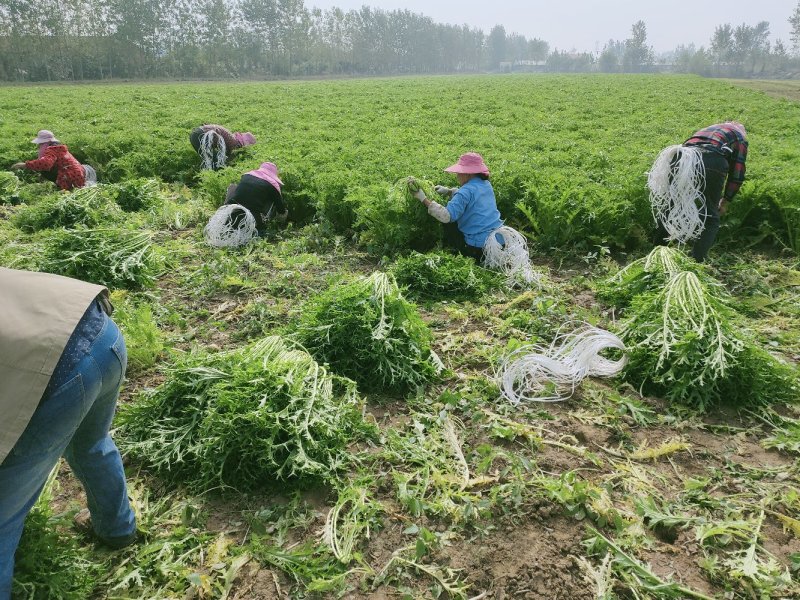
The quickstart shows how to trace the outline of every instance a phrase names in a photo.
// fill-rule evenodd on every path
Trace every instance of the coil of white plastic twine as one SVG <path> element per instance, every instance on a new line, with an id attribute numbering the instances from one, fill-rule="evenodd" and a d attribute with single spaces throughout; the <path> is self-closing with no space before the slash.
<path id="1" fill-rule="evenodd" d="M 561 333 L 568 324 L 560 328 L 555 338 L 549 347 L 533 344 L 522 347 L 510 354 L 503 362 L 499 370 L 498 378 L 503 397 L 515 405 L 523 401 L 554 402 L 566 400 L 572 396 L 577 386 L 587 377 L 612 377 L 620 373 L 627 362 L 625 354 L 618 360 L 611 360 L 601 355 L 602 351 L 609 349 L 626 350 L 623 342 L 610 332 L 585 324 L 568 333 Z"/>
<path id="2" fill-rule="evenodd" d="M 237 247 L 247 244 L 257 236 L 256 221 L 251 212 L 239 204 L 228 204 L 219 208 L 210 219 L 204 230 L 204 237 L 208 244 L 215 247 Z M 234 225 L 233 212 L 243 211 L 243 217 Z"/>
<path id="3" fill-rule="evenodd" d="M 503 226 L 491 232 L 483 246 L 483 254 L 484 266 L 489 269 L 498 270 L 506 274 L 509 287 L 529 287 L 540 282 L 540 274 L 531 267 L 527 241 L 523 235 L 511 227 Z M 498 240 L 498 235 L 502 237 L 503 243 Z"/>
<path id="4" fill-rule="evenodd" d="M 202 167 L 205 169 L 216 169 L 225 166 L 227 147 L 223 137 L 213 130 L 208 130 L 201 135 L 200 144 L 200 154 L 202 161 Z"/>
<path id="5" fill-rule="evenodd" d="M 700 149 L 695 147 L 685 147 L 678 144 L 666 148 L 659 154 L 648 174 L 648 185 L 652 212 L 656 221 L 662 225 L 672 239 L 683 243 L 697 238 L 703 231 L 707 214 L 705 199 L 703 193 L 705 186 L 705 170 Z"/>

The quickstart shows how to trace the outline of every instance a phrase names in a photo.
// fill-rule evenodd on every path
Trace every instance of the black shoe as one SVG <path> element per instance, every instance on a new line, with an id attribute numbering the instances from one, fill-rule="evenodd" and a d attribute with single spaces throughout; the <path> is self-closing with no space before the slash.
<path id="1" fill-rule="evenodd" d="M 139 536 L 138 529 L 136 529 L 131 533 L 123 536 L 107 537 L 102 537 L 96 534 L 93 527 L 88 509 L 83 509 L 75 515 L 73 522 L 75 529 L 90 538 L 98 541 L 107 547 L 116 550 L 124 548 L 131 545 L 137 541 Z"/>
<path id="2" fill-rule="evenodd" d="M 108 548 L 116 550 L 127 547 L 135 543 L 139 539 L 138 530 L 135 530 L 128 535 L 105 538 L 105 537 L 96 536 L 99 541 Z"/>

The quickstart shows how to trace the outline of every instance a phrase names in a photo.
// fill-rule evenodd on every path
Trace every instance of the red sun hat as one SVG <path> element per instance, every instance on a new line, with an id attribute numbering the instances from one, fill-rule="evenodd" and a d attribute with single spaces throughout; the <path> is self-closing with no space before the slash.
<path id="1" fill-rule="evenodd" d="M 471 152 L 461 155 L 457 162 L 444 170 L 445 172 L 467 174 L 479 174 L 490 175 L 490 172 L 481 155 L 474 152 Z"/>

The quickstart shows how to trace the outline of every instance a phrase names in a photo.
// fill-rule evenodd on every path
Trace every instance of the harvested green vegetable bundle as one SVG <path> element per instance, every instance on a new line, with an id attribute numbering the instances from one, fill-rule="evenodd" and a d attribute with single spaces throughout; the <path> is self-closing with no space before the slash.
<path id="1" fill-rule="evenodd" d="M 331 375 L 305 351 L 289 347 L 281 337 L 271 336 L 244 348 L 217 354 L 198 353 L 187 356 L 170 371 L 166 382 L 123 409 L 120 415 L 120 447 L 127 453 L 163 475 L 178 478 L 195 490 L 206 491 L 222 486 L 244 491 L 256 489 L 277 481 L 330 479 L 350 461 L 346 446 L 371 431 L 362 416 L 363 404 L 352 381 Z"/>
<path id="2" fill-rule="evenodd" d="M 370 202 L 365 202 L 357 207 L 357 227 L 363 230 L 360 239 L 370 253 L 380 256 L 406 253 L 410 250 L 427 251 L 434 247 L 441 238 L 441 225 L 427 213 L 427 209 L 412 195 L 409 186 L 409 178 L 402 178 L 393 185 L 386 196 L 381 196 Z M 423 189 L 428 197 L 433 198 L 433 184 L 416 178 L 415 183 Z"/>
<path id="3" fill-rule="evenodd" d="M 163 199 L 160 193 L 160 185 L 158 180 L 143 178 L 138 178 L 125 181 L 112 185 L 115 202 L 126 212 L 133 212 L 152 209 L 162 203 Z"/>
<path id="4" fill-rule="evenodd" d="M 459 301 L 476 300 L 500 283 L 500 276 L 494 272 L 481 268 L 470 258 L 441 251 L 434 251 L 424 254 L 415 252 L 408 256 L 399 258 L 391 267 L 391 271 L 400 285 L 407 288 L 409 297 L 415 300 L 442 300 L 447 299 Z"/>
<path id="5" fill-rule="evenodd" d="M 797 371 L 771 356 L 748 337 L 717 285 L 704 283 L 695 273 L 681 271 L 669 278 L 661 290 L 641 293 L 632 301 L 628 321 L 623 326 L 622 336 L 629 348 L 629 365 L 625 375 L 649 392 L 659 394 L 670 400 L 696 405 L 701 409 L 721 400 L 757 404 L 780 400 L 790 401 L 799 399 Z"/>
<path id="6" fill-rule="evenodd" d="M 106 186 L 93 186 L 95 187 L 81 188 L 68 194 L 62 193 L 49 195 L 35 204 L 26 206 L 18 212 L 14 219 L 14 224 L 23 231 L 30 233 L 51 228 L 73 228 L 79 226 L 93 228 L 105 223 L 119 222 L 123 219 L 123 214 L 119 207 L 108 198 Z"/>
<path id="7" fill-rule="evenodd" d="M 661 289 L 670 277 L 681 271 L 688 271 L 698 274 L 704 273 L 702 266 L 678 249 L 666 246 L 656 246 L 648 255 L 633 262 L 624 267 L 598 286 L 598 294 L 603 300 L 620 308 L 629 306 L 634 297 L 644 292 Z M 703 277 L 704 281 L 708 282 L 709 277 Z"/>
<path id="8" fill-rule="evenodd" d="M 44 255 L 38 268 L 43 271 L 73 277 L 114 288 L 136 288 L 150 285 L 154 280 L 160 268 L 160 262 L 152 249 L 152 236 L 151 232 L 120 229 L 80 229 L 54 231 L 46 242 Z"/>
<path id="9" fill-rule="evenodd" d="M 6 171 L 0 171 L 0 204 L 11 202 L 12 197 L 17 194 L 19 187 L 19 180 L 14 173 Z"/>
<path id="10" fill-rule="evenodd" d="M 389 390 L 405 392 L 431 381 L 441 368 L 438 358 L 431 350 L 432 335 L 413 305 L 405 300 L 392 277 L 376 271 L 372 276 L 336 286 L 310 301 L 298 329 L 299 339 L 319 361 L 327 363 L 339 373 L 355 380 L 366 390 Z"/>
<path id="11" fill-rule="evenodd" d="M 728 375 L 730 366 L 744 346 L 735 329 L 733 311 L 693 273 L 682 271 L 669 278 L 661 290 L 639 294 L 632 302 L 629 320 L 623 326 L 622 337 L 629 348 L 629 364 L 626 374 L 649 392 L 661 394 L 669 400 L 694 404 L 703 407 L 719 399 L 719 381 Z"/>

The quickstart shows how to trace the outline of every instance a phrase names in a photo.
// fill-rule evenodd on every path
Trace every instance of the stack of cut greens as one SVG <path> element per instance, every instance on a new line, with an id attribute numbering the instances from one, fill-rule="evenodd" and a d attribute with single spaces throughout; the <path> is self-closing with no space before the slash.
<path id="1" fill-rule="evenodd" d="M 400 258 L 393 264 L 391 271 L 399 284 L 407 289 L 408 296 L 415 300 L 452 300 L 456 301 L 477 300 L 491 289 L 497 287 L 501 280 L 498 274 L 480 267 L 470 258 L 441 251 L 434 251 L 426 254 L 415 253 Z"/>
<path id="2" fill-rule="evenodd" d="M 140 396 L 134 404 L 126 406 L 120 414 L 120 446 L 123 451 L 163 476 L 182 481 L 197 491 L 229 487 L 242 491 L 254 490 L 281 480 L 331 480 L 351 459 L 347 446 L 371 432 L 362 415 L 363 404 L 352 381 L 331 375 L 304 351 L 287 345 L 281 337 L 271 336 L 244 348 L 216 354 L 200 353 L 188 355 L 169 371 L 167 379 L 161 386 Z"/>
<path id="3" fill-rule="evenodd" d="M 165 350 L 164 337 L 157 324 L 150 304 L 143 300 L 135 300 L 125 291 L 119 290 L 111 293 L 111 300 L 114 307 L 113 319 L 124 335 L 128 357 L 127 368 L 128 377 L 153 367 Z"/>
<path id="4" fill-rule="evenodd" d="M 391 187 L 387 195 L 378 197 L 374 201 L 361 204 L 357 209 L 357 227 L 363 230 L 359 239 L 371 254 L 380 256 L 406 253 L 410 250 L 425 251 L 433 248 L 441 238 L 441 225 L 427 213 L 427 209 L 410 193 L 409 182 L 412 178 L 402 178 Z M 413 184 L 423 189 L 427 197 L 432 198 L 433 185 L 429 182 L 415 179 Z"/>
<path id="5" fill-rule="evenodd" d="M 298 326 L 298 337 L 305 347 L 320 361 L 329 364 L 334 371 L 357 381 L 363 390 L 406 392 L 433 380 L 441 368 L 438 358 L 431 349 L 432 334 L 414 306 L 405 300 L 392 277 L 376 271 L 372 276 L 336 286 L 310 301 Z"/>
<path id="6" fill-rule="evenodd" d="M 12 197 L 16 195 L 19 189 L 19 180 L 14 173 L 6 171 L 0 171 L 0 204 L 11 203 Z"/>
<path id="7" fill-rule="evenodd" d="M 681 271 L 669 278 L 661 289 L 640 294 L 634 298 L 623 326 L 622 337 L 629 349 L 630 362 L 626 374 L 649 392 L 658 394 L 670 400 L 704 406 L 719 399 L 719 382 L 730 374 L 730 369 L 744 345 L 735 328 L 734 312 L 695 274 L 687 271 Z"/>
<path id="8" fill-rule="evenodd" d="M 754 404 L 795 400 L 800 396 L 800 387 L 797 370 L 766 352 L 748 335 L 721 284 L 678 251 L 658 248 L 645 259 L 618 273 L 606 283 L 607 289 L 617 288 L 614 294 L 621 304 L 629 303 L 621 334 L 629 350 L 629 362 L 625 376 L 646 392 L 662 396 L 669 400 L 694 405 L 702 409 L 720 401 Z"/>
<path id="9" fill-rule="evenodd" d="M 160 269 L 160 259 L 152 250 L 152 233 L 145 231 L 137 231 L 122 229 L 78 229 L 54 231 L 46 241 L 44 255 L 39 266 L 39 270 L 75 278 L 113 288 L 139 288 L 152 284 Z"/>
<path id="10" fill-rule="evenodd" d="M 61 193 L 49 195 L 34 204 L 26 206 L 18 212 L 14 219 L 15 225 L 24 232 L 31 233 L 45 229 L 60 228 L 72 228 L 80 226 L 92 228 L 97 227 L 105 223 L 114 223 L 122 220 L 123 214 L 119 207 L 107 197 L 108 188 L 104 186 L 95 186 L 86 188 L 81 188 L 71 193 Z"/>
<path id="11" fill-rule="evenodd" d="M 598 284 L 597 289 L 598 296 L 607 303 L 623 309 L 629 306 L 634 297 L 646 291 L 650 291 L 661 288 L 671 276 L 681 271 L 689 271 L 695 273 L 705 272 L 702 266 L 680 250 L 667 246 L 656 246 L 648 255 L 633 262 L 617 272 L 605 281 Z"/>
<path id="12" fill-rule="evenodd" d="M 133 212 L 152 209 L 159 205 L 163 199 L 160 192 L 160 184 L 156 179 L 138 178 L 121 182 L 114 185 L 112 191 L 115 201 L 124 212 Z"/>

